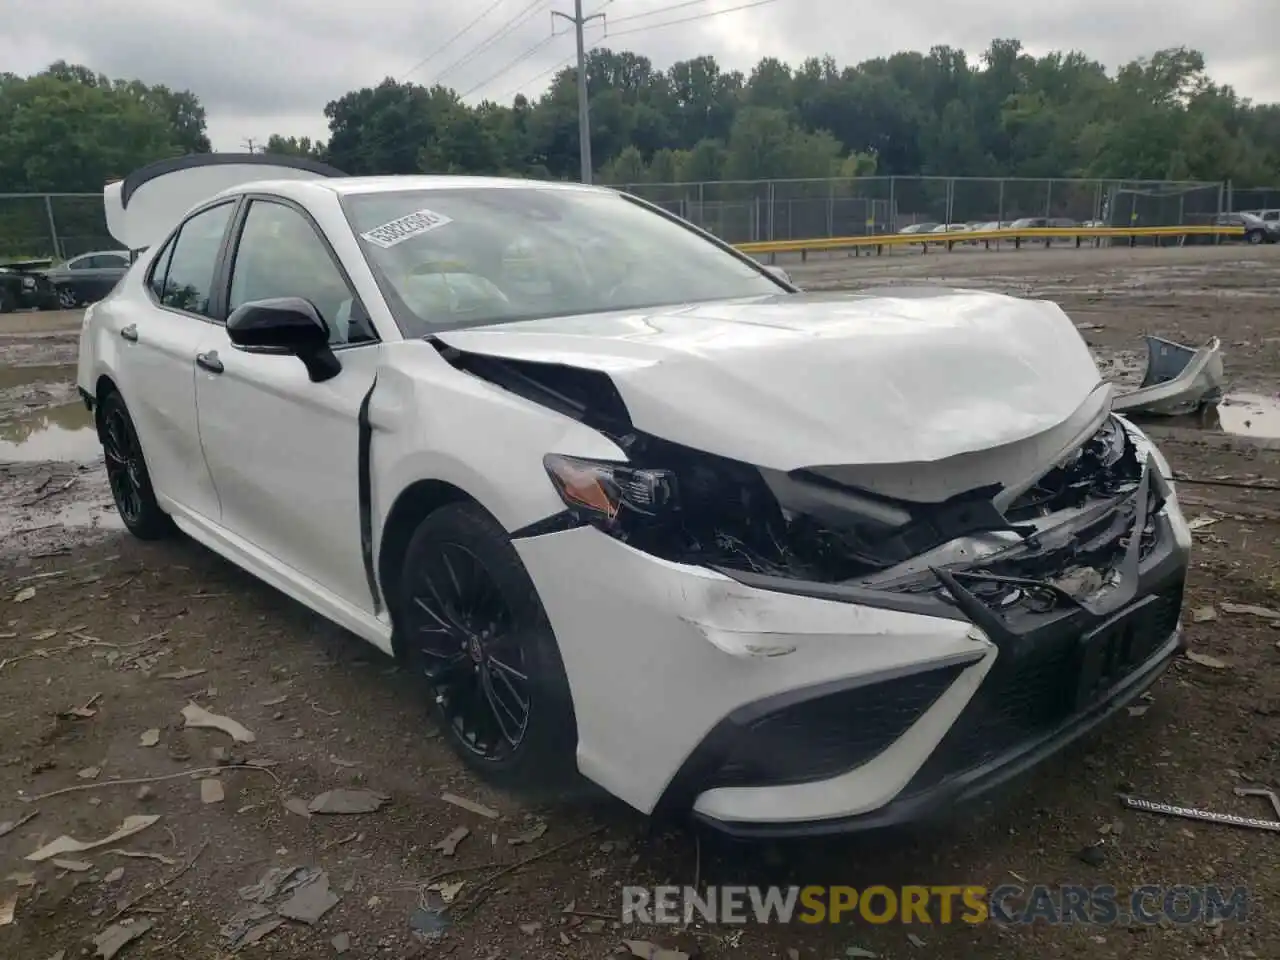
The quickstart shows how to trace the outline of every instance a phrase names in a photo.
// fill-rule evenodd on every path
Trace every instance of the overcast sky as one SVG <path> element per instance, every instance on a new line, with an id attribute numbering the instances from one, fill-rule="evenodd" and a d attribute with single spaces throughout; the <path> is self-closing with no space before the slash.
<path id="1" fill-rule="evenodd" d="M 25 75 L 61 58 L 101 72 L 194 91 L 205 106 L 215 150 L 236 150 L 245 138 L 265 139 L 271 132 L 327 137 L 322 108 L 331 99 L 389 76 L 426 83 L 443 82 L 476 99 L 483 95 L 508 102 L 517 89 L 535 95 L 575 50 L 568 24 L 556 19 L 553 39 L 551 9 L 572 12 L 573 0 L 501 0 L 475 25 L 423 65 L 422 61 L 493 4 L 495 0 L 358 0 L 95 0 L 0 0 L 0 65 Z M 714 54 L 725 67 L 746 69 L 766 54 L 797 64 L 807 56 L 830 54 L 843 65 L 904 50 L 949 43 L 975 56 L 995 37 L 1016 37 L 1033 53 L 1077 48 L 1112 67 L 1165 46 L 1189 45 L 1206 53 L 1210 75 L 1256 101 L 1280 102 L 1280 0 L 789 0 L 770 0 L 756 7 L 657 28 L 660 24 L 741 6 L 751 0 L 583 0 L 586 12 L 605 11 L 610 38 L 598 20 L 588 27 L 587 40 L 648 55 L 660 69 L 693 55 Z"/>

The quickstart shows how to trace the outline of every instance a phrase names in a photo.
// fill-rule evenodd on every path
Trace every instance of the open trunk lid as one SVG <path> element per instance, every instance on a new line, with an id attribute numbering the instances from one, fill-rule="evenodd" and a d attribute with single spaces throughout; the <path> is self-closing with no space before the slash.
<path id="1" fill-rule="evenodd" d="M 158 161 L 135 170 L 123 179 L 107 184 L 103 192 L 107 227 L 112 237 L 132 252 L 149 247 L 166 236 L 187 211 L 225 189 L 256 181 L 290 179 L 313 179 L 345 176 L 342 172 L 313 159 L 265 154 L 208 153 L 190 155 Z"/>

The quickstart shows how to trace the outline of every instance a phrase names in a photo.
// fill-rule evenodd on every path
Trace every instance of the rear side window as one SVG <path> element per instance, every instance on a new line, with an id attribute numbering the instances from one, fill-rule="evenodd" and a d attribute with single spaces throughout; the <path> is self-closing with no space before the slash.
<path id="1" fill-rule="evenodd" d="M 161 305 L 171 309 L 211 317 L 211 303 L 217 258 L 234 207 L 234 203 L 228 202 L 201 212 L 188 219 L 180 229 L 169 258 L 160 296 Z"/>
<path id="2" fill-rule="evenodd" d="M 162 298 L 166 276 L 174 245 L 175 236 L 168 241 L 162 249 L 153 264 L 147 284 L 153 296 L 158 301 Z"/>

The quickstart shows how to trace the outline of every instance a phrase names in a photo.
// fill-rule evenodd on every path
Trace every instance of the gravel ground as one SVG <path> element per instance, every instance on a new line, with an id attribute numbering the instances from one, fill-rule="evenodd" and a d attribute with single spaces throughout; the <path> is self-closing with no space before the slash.
<path id="1" fill-rule="evenodd" d="M 786 266 L 806 288 L 846 288 L 927 280 L 1043 296 L 1064 304 L 1104 363 L 1129 370 L 1140 368 L 1141 334 L 1154 333 L 1191 343 L 1222 337 L 1235 401 L 1212 423 L 1163 425 L 1158 431 L 1175 470 L 1191 480 L 1179 488 L 1189 516 L 1201 517 L 1184 619 L 1192 651 L 1202 658 L 1179 660 L 1143 703 L 1037 771 L 1011 795 L 965 819 L 908 834 L 836 842 L 737 846 L 692 834 L 680 823 L 651 822 L 607 798 L 541 809 L 487 789 L 462 770 L 428 722 L 415 685 L 373 650 L 186 539 L 146 545 L 119 533 L 92 435 L 70 389 L 78 314 L 18 314 L 0 318 L 0 769 L 0 824 L 39 814 L 0 835 L 0 910 L 17 893 L 16 922 L 0 928 L 0 956 L 20 960 L 86 956 L 123 907 L 144 935 L 119 955 L 212 958 L 231 954 L 221 930 L 252 906 L 238 892 L 275 866 L 322 869 L 338 903 L 312 926 L 291 919 L 241 953 L 279 958 L 358 957 L 605 958 L 625 939 L 645 940 L 709 958 L 1036 958 L 1272 958 L 1280 956 L 1280 838 L 1266 833 L 1121 810 L 1118 788 L 1152 799 L 1261 817 L 1269 815 L 1262 799 L 1234 796 L 1233 787 L 1280 783 L 1280 634 L 1267 616 L 1230 611 L 1230 602 L 1280 608 L 1280 506 L 1276 493 L 1223 484 L 1280 480 L 1276 372 L 1280 358 L 1280 250 L 1223 247 L 1125 251 L 1040 250 L 818 259 Z M 1252 895 L 1246 920 L 1194 925 L 867 925 L 693 927 L 685 932 L 618 923 L 621 884 L 695 884 L 1109 884 L 1124 892 L 1142 883 L 1246 886 Z M 129 838 L 64 858 L 70 866 L 23 859 L 61 834 L 97 841 L 140 814 L 159 818 Z M 378 791 L 391 799 L 374 813 L 306 816 L 304 801 L 343 787 Z M 217 730 L 184 728 L 181 710 L 191 702 L 245 725 L 255 740 L 242 743 Z M 446 931 L 426 938 L 411 925 L 444 898 Z M 441 800 L 446 791 L 493 808 L 494 819 Z M 470 832 L 450 857 L 436 845 L 461 826 Z"/>

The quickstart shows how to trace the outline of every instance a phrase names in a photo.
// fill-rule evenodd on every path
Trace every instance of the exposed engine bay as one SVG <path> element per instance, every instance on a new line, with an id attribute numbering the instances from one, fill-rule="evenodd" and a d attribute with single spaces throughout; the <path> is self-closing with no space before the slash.
<path id="1" fill-rule="evenodd" d="M 637 430 L 630 422 L 625 404 L 606 373 L 557 364 L 496 358 L 461 351 L 437 342 L 435 346 L 455 367 L 578 420 L 605 434 L 628 454 L 626 464 L 549 456 L 546 467 L 575 520 L 593 525 L 643 551 L 669 560 L 748 574 L 830 584 L 848 584 L 898 592 L 936 592 L 952 577 L 937 570 L 955 568 L 955 575 L 975 582 L 965 587 L 991 606 L 1025 603 L 1048 610 L 1062 599 L 1101 592 L 1129 548 L 1130 532 L 1141 511 L 1140 553 L 1145 554 L 1155 535 L 1154 517 L 1161 504 L 1163 482 L 1148 483 L 1136 446 L 1122 422 L 1108 413 L 1096 430 L 1001 511 L 994 502 L 1002 484 L 979 487 L 938 502 L 907 501 L 840 483 L 814 469 L 780 472 L 695 450 Z M 987 539 L 981 554 L 946 557 L 946 544 Z M 1133 494 L 1146 488 L 1145 504 Z"/>

